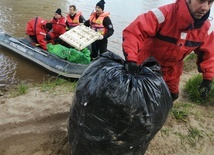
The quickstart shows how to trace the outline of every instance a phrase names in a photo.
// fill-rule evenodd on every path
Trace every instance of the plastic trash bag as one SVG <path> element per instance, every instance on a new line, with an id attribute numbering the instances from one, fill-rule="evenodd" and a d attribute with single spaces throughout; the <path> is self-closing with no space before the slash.
<path id="1" fill-rule="evenodd" d="M 155 135 L 161 128 L 165 122 L 172 105 L 172 100 L 168 88 L 161 75 L 160 66 L 156 63 L 154 59 L 148 59 L 145 63 L 141 65 L 139 73 L 132 74 L 128 72 L 125 66 L 125 61 L 117 55 L 111 52 L 107 52 L 102 54 L 99 58 L 89 65 L 89 66 L 84 72 L 78 82 L 72 105 L 70 112 L 68 128 L 69 144 L 70 142 L 72 155 L 143 155 L 147 149 L 150 142 Z"/>

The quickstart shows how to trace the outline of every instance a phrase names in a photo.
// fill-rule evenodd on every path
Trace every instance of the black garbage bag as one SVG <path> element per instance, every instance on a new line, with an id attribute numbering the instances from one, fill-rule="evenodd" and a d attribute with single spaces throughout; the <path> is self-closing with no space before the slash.
<path id="1" fill-rule="evenodd" d="M 69 144 L 70 142 L 72 155 L 143 155 L 147 149 L 150 142 L 155 135 L 161 128 L 165 122 L 172 105 L 172 100 L 168 88 L 161 75 L 160 67 L 154 59 L 149 59 L 139 67 L 139 73 L 131 74 L 126 68 L 126 62 L 117 55 L 111 52 L 107 52 L 103 54 L 86 69 L 78 82 L 70 112 L 68 128 Z"/>

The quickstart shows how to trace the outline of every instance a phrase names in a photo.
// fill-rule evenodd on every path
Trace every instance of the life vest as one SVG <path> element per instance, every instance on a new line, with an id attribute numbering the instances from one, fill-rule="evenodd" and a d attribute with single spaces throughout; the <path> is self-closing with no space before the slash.
<path id="1" fill-rule="evenodd" d="M 76 11 L 74 18 L 72 19 L 69 13 L 66 18 L 68 18 L 66 20 L 69 27 L 70 28 L 72 28 L 78 26 L 80 24 L 79 19 L 82 14 L 82 12 L 78 11 L 77 13 Z"/>
<path id="2" fill-rule="evenodd" d="M 108 12 L 103 12 L 97 19 L 96 16 L 96 12 L 92 13 L 89 20 L 90 20 L 90 24 L 92 29 L 99 33 L 103 35 L 106 34 L 107 30 L 104 26 L 103 23 L 104 18 L 109 16 L 110 13 Z"/>

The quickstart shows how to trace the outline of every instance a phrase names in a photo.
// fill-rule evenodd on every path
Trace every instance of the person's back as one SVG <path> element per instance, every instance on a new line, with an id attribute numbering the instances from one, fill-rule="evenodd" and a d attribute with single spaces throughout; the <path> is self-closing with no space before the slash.
<path id="1" fill-rule="evenodd" d="M 81 24 L 79 23 L 84 23 L 85 21 L 84 17 L 83 16 L 81 11 L 77 11 L 76 6 L 74 5 L 70 5 L 69 8 L 69 12 L 66 17 L 66 25 L 68 28 L 68 30 L 73 28 L 79 25 Z"/>
<path id="2" fill-rule="evenodd" d="M 26 34 L 29 35 L 29 36 L 35 44 L 36 45 L 37 43 L 39 47 L 40 45 L 43 49 L 47 50 L 46 44 L 47 46 L 46 35 L 47 31 L 48 33 L 48 28 L 51 29 L 52 27 L 53 26 L 49 24 L 51 23 L 47 23 L 47 21 L 39 17 L 35 17 L 37 18 L 32 19 L 27 23 L 26 28 Z"/>
<path id="3" fill-rule="evenodd" d="M 41 32 L 45 32 L 45 29 L 43 27 L 46 23 L 46 21 L 39 17 L 35 17 L 37 18 L 32 19 L 29 21 L 28 22 L 26 28 L 26 34 L 31 35 L 35 35 L 39 33 L 41 30 Z"/>

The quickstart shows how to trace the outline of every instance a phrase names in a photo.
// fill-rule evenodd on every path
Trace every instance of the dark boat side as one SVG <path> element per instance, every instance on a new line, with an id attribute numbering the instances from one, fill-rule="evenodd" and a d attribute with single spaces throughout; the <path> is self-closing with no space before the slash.
<path id="1" fill-rule="evenodd" d="M 7 34 L 3 33 L 4 34 L 0 34 L 0 45 L 5 47 L 22 56 L 34 62 L 48 70 L 60 76 L 63 76 L 69 78 L 79 78 L 84 71 L 87 67 L 89 65 L 75 63 L 69 62 L 54 55 L 42 49 L 31 44 L 29 40 L 27 39 L 17 39 Z"/>

